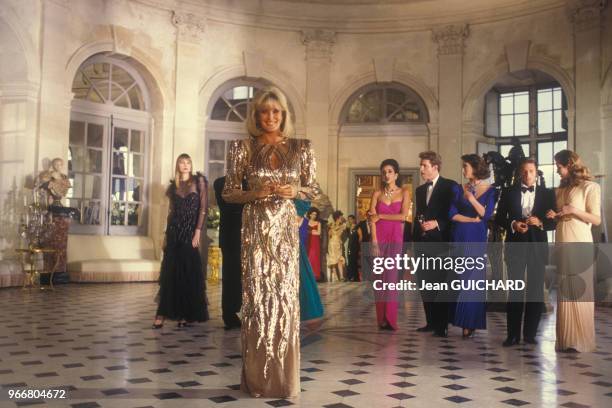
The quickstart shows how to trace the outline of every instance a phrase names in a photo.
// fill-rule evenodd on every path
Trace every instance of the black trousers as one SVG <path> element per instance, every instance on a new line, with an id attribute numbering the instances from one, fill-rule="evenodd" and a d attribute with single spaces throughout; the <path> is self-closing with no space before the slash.
<path id="1" fill-rule="evenodd" d="M 506 254 L 506 263 L 509 280 L 526 280 L 525 289 L 520 291 L 510 291 L 509 293 L 506 311 L 507 315 L 507 337 L 521 339 L 521 327 L 523 338 L 532 338 L 536 336 L 539 323 L 544 307 L 543 299 L 544 289 L 544 275 L 546 263 L 546 243 L 521 243 L 512 251 Z"/>
<path id="2" fill-rule="evenodd" d="M 240 243 L 235 249 L 234 247 L 222 246 L 221 249 L 223 258 L 222 269 L 222 317 L 226 326 L 233 326 L 239 323 L 239 319 L 237 315 L 241 308 L 242 302 L 241 264 L 240 247 Z"/>
<path id="3" fill-rule="evenodd" d="M 446 329 L 450 318 L 449 314 L 452 302 L 452 293 L 449 291 L 440 291 L 436 289 L 429 289 L 421 290 L 424 283 L 434 284 L 444 283 L 448 282 L 448 273 L 444 269 L 435 267 L 439 265 L 429 265 L 434 267 L 428 268 L 420 268 L 417 272 L 417 281 L 423 303 L 427 325 L 433 329 L 441 331 Z M 429 244 L 436 250 L 431 252 L 420 251 L 416 244 L 414 256 L 419 256 L 422 252 L 427 257 L 442 257 L 447 256 L 448 243 Z"/>

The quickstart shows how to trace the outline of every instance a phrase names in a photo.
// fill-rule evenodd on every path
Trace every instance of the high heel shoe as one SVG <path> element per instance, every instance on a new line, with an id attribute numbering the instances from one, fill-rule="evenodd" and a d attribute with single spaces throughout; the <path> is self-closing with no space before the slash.
<path id="1" fill-rule="evenodd" d="M 475 335 L 475 329 L 465 329 L 464 327 L 462 336 L 465 340 L 465 338 L 473 338 Z"/>
<path id="2" fill-rule="evenodd" d="M 152 325 L 152 329 L 161 329 L 163 327 L 164 321 L 160 319 L 156 319 Z M 156 323 L 159 321 L 160 321 L 160 323 Z"/>

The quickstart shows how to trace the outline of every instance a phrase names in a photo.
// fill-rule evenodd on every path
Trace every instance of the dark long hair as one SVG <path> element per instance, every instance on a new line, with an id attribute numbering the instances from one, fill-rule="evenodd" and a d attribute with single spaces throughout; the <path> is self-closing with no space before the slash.
<path id="1" fill-rule="evenodd" d="M 396 174 L 397 172 L 398 177 L 395 181 L 395 183 L 397 187 L 401 187 L 399 179 L 400 175 L 400 170 L 398 162 L 394 159 L 386 159 L 381 162 L 381 163 L 379 168 L 382 174 L 383 167 L 387 166 L 391 166 L 393 169 Z M 384 189 L 385 185 L 385 183 L 382 177 L 381 178 L 381 189 Z"/>
<path id="2" fill-rule="evenodd" d="M 490 171 L 489 167 L 486 162 L 483 158 L 476 154 L 467 154 L 462 156 L 461 157 L 462 161 L 469 164 L 473 170 L 473 175 L 476 179 L 480 180 L 484 180 L 490 178 Z"/>

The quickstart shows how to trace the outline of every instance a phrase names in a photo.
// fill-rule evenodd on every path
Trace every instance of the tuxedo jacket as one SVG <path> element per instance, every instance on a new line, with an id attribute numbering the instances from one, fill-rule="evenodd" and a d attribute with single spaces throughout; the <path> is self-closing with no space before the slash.
<path id="1" fill-rule="evenodd" d="M 416 205 L 414 213 L 413 232 L 413 238 L 415 242 L 450 242 L 450 235 L 451 223 L 449 217 L 450 206 L 453 198 L 453 188 L 457 183 L 452 180 L 444 178 L 440 176 L 433 189 L 430 197 L 429 204 L 426 203 L 427 186 L 424 184 L 416 188 L 415 199 Z M 437 220 L 439 228 L 427 231 L 424 236 L 419 220 L 419 215 L 423 215 L 425 221 L 432 220 Z"/>
<path id="2" fill-rule="evenodd" d="M 553 190 L 540 186 L 536 186 L 535 191 L 535 197 L 532 211 L 532 215 L 537 217 L 543 222 L 543 227 L 529 226 L 529 230 L 524 234 L 514 232 L 511 225 L 513 221 L 519 220 L 523 220 L 521 201 L 522 197 L 521 184 L 510 187 L 503 191 L 499 202 L 495 218 L 495 222 L 506 231 L 506 242 L 547 242 L 547 231 L 554 230 L 556 225 L 555 221 L 547 218 L 546 214 L 550 209 L 555 210 L 555 196 Z"/>
<path id="3" fill-rule="evenodd" d="M 225 177 L 220 177 L 214 181 L 213 185 L 216 199 L 220 212 L 219 235 L 219 244 L 221 248 L 226 247 L 238 250 L 239 255 L 240 247 L 243 204 L 238 204 L 228 203 L 223 199 L 222 194 L 225 182 Z"/>

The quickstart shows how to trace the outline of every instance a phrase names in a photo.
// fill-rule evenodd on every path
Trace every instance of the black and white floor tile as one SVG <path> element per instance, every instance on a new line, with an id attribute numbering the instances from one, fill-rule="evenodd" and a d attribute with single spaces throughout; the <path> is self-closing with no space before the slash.
<path id="1" fill-rule="evenodd" d="M 452 328 L 447 339 L 434 338 L 428 333 L 418 333 L 414 330 L 423 324 L 421 304 L 406 303 L 400 313 L 400 331 L 377 331 L 373 304 L 364 297 L 362 285 L 347 283 L 320 284 L 320 289 L 326 308 L 325 322 L 318 332 L 302 336 L 302 394 L 295 400 L 253 399 L 238 390 L 241 366 L 239 331 L 225 331 L 220 317 L 220 286 L 209 287 L 212 321 L 181 330 L 169 321 L 161 331 L 150 329 L 155 308 L 153 300 L 158 285 L 151 283 L 62 285 L 55 292 L 14 289 L 0 289 L 0 407 L 181 407 L 326 407 L 330 408 L 445 407 L 606 407 L 612 405 L 612 309 L 596 308 L 598 350 L 594 353 L 564 354 L 554 352 L 554 313 L 544 316 L 539 346 L 500 347 L 505 335 L 505 314 L 496 312 L 488 313 L 488 330 L 478 332 L 476 338 L 463 340 L 458 328 Z M 67 398 L 52 400 L 8 399 L 8 390 L 63 389 Z"/>

